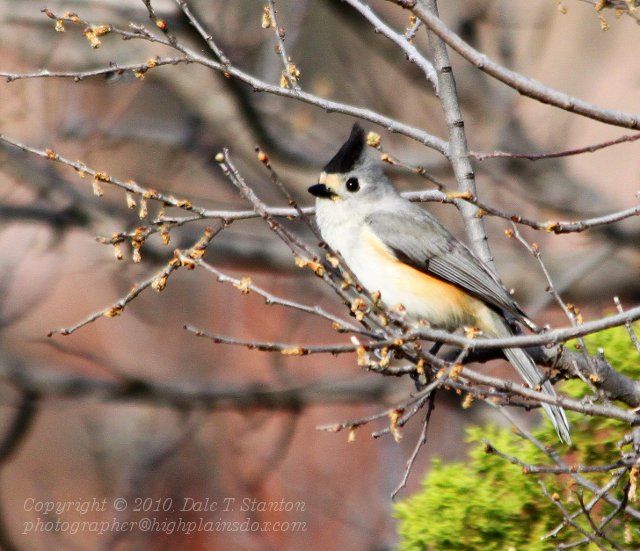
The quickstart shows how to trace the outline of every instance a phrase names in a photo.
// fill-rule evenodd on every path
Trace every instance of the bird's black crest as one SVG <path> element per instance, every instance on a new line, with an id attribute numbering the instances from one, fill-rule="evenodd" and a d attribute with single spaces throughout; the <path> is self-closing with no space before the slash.
<path id="1" fill-rule="evenodd" d="M 324 168 L 324 172 L 331 174 L 343 174 L 352 170 L 356 163 L 360 158 L 365 147 L 365 133 L 363 128 L 356 122 L 352 128 L 350 136 Z"/>

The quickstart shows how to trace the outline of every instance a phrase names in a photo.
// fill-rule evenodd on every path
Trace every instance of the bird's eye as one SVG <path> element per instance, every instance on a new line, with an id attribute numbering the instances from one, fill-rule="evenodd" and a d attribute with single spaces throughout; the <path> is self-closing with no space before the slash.
<path id="1" fill-rule="evenodd" d="M 346 187 L 347 191 L 352 192 L 356 192 L 360 189 L 360 185 L 358 179 L 354 177 L 350 177 L 346 182 Z"/>

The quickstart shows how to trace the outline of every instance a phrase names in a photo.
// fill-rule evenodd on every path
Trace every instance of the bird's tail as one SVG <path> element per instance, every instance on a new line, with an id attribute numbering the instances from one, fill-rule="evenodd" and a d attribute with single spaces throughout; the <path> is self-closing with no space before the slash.
<path id="1" fill-rule="evenodd" d="M 556 397 L 557 395 L 553 386 L 548 380 L 541 385 L 542 374 L 531 358 L 524 350 L 516 348 L 504 348 L 504 354 L 515 368 L 521 377 L 534 389 L 540 385 L 541 392 L 551 397 Z M 569 429 L 569 424 L 565 412 L 562 407 L 541 402 L 541 405 L 549 417 L 561 441 L 571 445 L 571 439 Z M 496 314 L 494 320 L 492 333 L 497 337 L 505 337 L 512 336 L 512 333 L 504 321 Z"/>

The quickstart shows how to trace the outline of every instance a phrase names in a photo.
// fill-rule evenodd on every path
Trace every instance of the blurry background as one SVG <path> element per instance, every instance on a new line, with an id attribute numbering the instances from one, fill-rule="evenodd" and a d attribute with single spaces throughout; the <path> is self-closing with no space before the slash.
<path id="1" fill-rule="evenodd" d="M 95 237 L 135 228 L 141 221 L 126 206 L 124 194 L 105 185 L 105 197 L 93 197 L 90 180 L 0 142 L 0 392 L 5 431 L 20 425 L 16 410 L 29 422 L 21 440 L 1 454 L 1 539 L 20 549 L 301 549 L 390 550 L 395 539 L 389 495 L 401 478 L 421 427 L 410 423 L 401 442 L 370 438 L 371 427 L 363 427 L 350 444 L 345 433 L 317 432 L 316 426 L 374 413 L 404 398 L 413 388 L 408 380 L 387 380 L 360 371 L 353 356 L 286 357 L 205 342 L 182 330 L 184 322 L 237 338 L 298 343 L 346 342 L 324 321 L 247 296 L 200 270 L 175 273 L 163 293 L 146 292 L 115 319 L 100 319 L 70 336 L 46 338 L 49 329 L 70 326 L 113 302 L 169 259 L 174 248 L 190 246 L 206 224 L 175 230 L 168 248 L 156 236 L 142 249 L 142 264 L 114 260 L 112 248 L 95 242 Z M 302 103 L 254 92 L 249 87 L 193 64 L 151 70 L 144 79 L 32 79 L 0 84 L 0 132 L 35 147 L 48 148 L 107 173 L 183 197 L 207 208 L 248 208 L 212 159 L 225 145 L 253 189 L 270 205 L 286 205 L 252 151 L 258 143 L 301 204 L 312 204 L 305 191 L 348 134 L 353 119 Z M 638 112 L 640 84 L 636 20 L 606 11 L 609 31 L 605 32 L 591 3 L 566 0 L 564 15 L 553 1 L 448 1 L 440 6 L 442 19 L 468 42 L 506 66 L 584 100 L 623 111 Z M 368 108 L 446 138 L 440 105 L 420 71 L 358 14 L 338 0 L 277 0 L 278 25 L 286 28 L 286 49 L 301 72 L 301 87 L 321 96 Z M 540 220 L 577 219 L 632 206 L 640 186 L 637 142 L 565 159 L 537 161 L 494 159 L 474 163 L 481 199 L 497 208 Z M 629 133 L 535 103 L 494 82 L 451 53 L 471 150 L 484 152 L 500 149 L 528 153 L 570 149 L 608 140 Z M 37 514 L 24 508 L 25 499 L 57 501 L 121 497 L 134 504 L 136 498 L 251 499 L 269 502 L 304 502 L 304 511 L 286 512 L 169 513 L 65 511 L 61 520 L 135 520 L 146 516 L 227 521 L 252 519 L 306 522 L 304 532 L 199 532 L 194 534 L 57 532 L 21 534 Z M 539 243 L 559 291 L 589 316 L 600 315 L 618 294 L 625 304 L 637 303 L 640 292 L 637 219 L 598 231 L 560 236 L 522 231 Z M 170 52 L 146 42 L 104 36 L 102 48 L 93 51 L 76 27 L 57 34 L 38 1 L 0 1 L 0 71 L 31 72 L 39 69 L 78 70 L 135 62 Z M 296 268 L 290 253 L 260 219 L 235 223 L 212 242 L 206 260 L 233 277 L 247 276 L 271 292 L 346 316 L 343 306 L 309 271 Z M 273 30 L 260 28 L 263 3 L 252 0 L 189 2 L 234 65 L 275 84 L 282 71 Z M 215 408 L 176 408 L 144 398 L 78 397 L 83 389 L 62 384 L 69 376 L 115 382 L 143 380 L 195 389 L 229 390 L 246 397 L 254 390 L 311 387 L 322 390 L 281 410 L 229 400 Z M 514 240 L 504 239 L 505 220 L 486 219 L 492 248 L 505 283 L 515 288 L 520 302 L 539 323 L 566 324 L 545 293 L 546 282 L 535 263 Z M 494 415 L 479 406 L 463 411 L 456 396 L 439 396 L 428 437 L 405 492 L 415 489 L 432 455 L 453 459 L 464 455 L 463 424 Z M 86 0 L 48 3 L 53 12 L 76 11 L 82 19 L 126 27 L 130 21 L 152 26 L 142 1 Z M 410 140 L 364 124 L 382 135 L 384 149 L 407 163 L 420 165 L 454 188 L 450 167 L 441 156 Z M 181 39 L 208 52 L 172 0 L 155 0 L 152 5 Z M 407 12 L 380 0 L 371 6 L 400 32 L 409 25 Z M 44 395 L 23 397 L 14 384 L 22 372 L 40 376 Z M 425 182 L 405 171 L 389 170 L 401 189 L 424 189 Z M 452 206 L 429 207 L 462 237 L 459 215 Z M 492 373 L 509 373 L 496 361 L 483 368 Z M 416 45 L 426 52 L 425 29 L 416 36 Z M 301 223 L 295 229 L 314 243 Z M 334 392 L 346 386 L 354 393 Z"/>

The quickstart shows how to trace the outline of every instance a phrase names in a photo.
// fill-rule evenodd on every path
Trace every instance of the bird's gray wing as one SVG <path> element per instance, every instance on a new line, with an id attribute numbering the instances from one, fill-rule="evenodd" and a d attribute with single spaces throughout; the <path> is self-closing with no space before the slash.
<path id="1" fill-rule="evenodd" d="M 434 218 L 421 208 L 411 209 L 411 216 L 400 216 L 395 212 L 378 211 L 366 217 L 365 222 L 370 230 L 389 248 L 398 259 L 425 273 L 452 284 L 488 304 L 511 313 L 519 320 L 527 320 L 526 316 L 511 296 L 477 257 Z"/>

